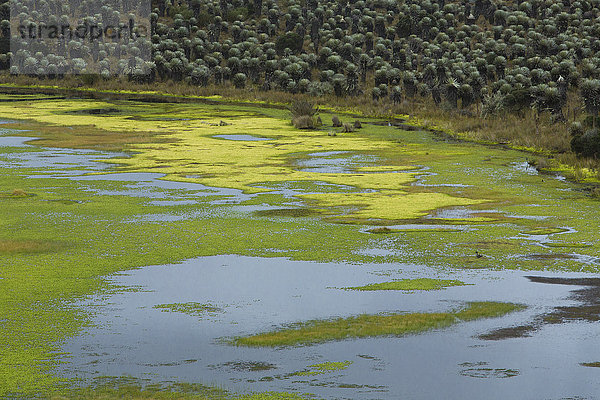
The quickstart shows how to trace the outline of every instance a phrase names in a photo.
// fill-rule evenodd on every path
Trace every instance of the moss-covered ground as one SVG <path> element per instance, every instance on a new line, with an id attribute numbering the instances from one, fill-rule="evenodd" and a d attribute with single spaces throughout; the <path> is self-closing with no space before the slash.
<path id="1" fill-rule="evenodd" d="M 52 375 L 52 367 L 61 360 L 60 341 L 80 331 L 90 318 L 71 304 L 79 298 L 108 288 L 103 275 L 148 265 L 172 263 L 193 257 L 223 254 L 288 257 L 298 260 L 346 262 L 352 264 L 371 262 L 413 262 L 452 270 L 466 268 L 511 268 L 597 271 L 597 239 L 598 201 L 576 186 L 546 175 L 523 173 L 518 167 L 527 157 L 517 151 L 442 140 L 427 133 L 401 130 L 364 121 L 362 130 L 330 137 L 331 116 L 323 113 L 324 129 L 315 131 L 298 131 L 291 126 L 287 111 L 249 105 L 144 103 L 132 101 L 25 98 L 20 101 L 0 102 L 0 117 L 14 122 L 3 125 L 2 135 L 36 137 L 32 147 L 0 147 L 0 398 L 60 392 L 67 383 Z M 227 192 L 184 189 L 153 189 L 153 193 L 169 200 L 191 200 L 187 203 L 160 205 L 143 196 L 128 196 L 131 182 L 103 180 L 74 180 L 52 177 L 54 170 L 43 166 L 15 167 L 15 156 L 40 153 L 49 147 L 94 149 L 125 152 L 110 161 L 116 163 L 113 172 L 157 172 L 165 175 L 164 179 L 239 190 L 240 197 Z M 403 225 L 462 226 L 466 229 L 399 229 L 388 235 L 371 234 L 366 227 Z M 271 139 L 267 141 L 240 141 L 213 137 L 228 134 L 244 134 Z"/>

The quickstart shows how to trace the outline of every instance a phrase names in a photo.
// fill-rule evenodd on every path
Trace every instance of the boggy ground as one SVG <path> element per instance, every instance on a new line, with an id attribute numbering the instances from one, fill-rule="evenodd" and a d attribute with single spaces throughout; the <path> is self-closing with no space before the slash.
<path id="1" fill-rule="evenodd" d="M 143 266 L 173 263 L 195 257 L 231 254 L 265 257 L 287 257 L 298 260 L 360 264 L 371 263 L 411 263 L 432 267 L 451 275 L 453 271 L 493 269 L 557 270 L 597 272 L 597 237 L 598 203 L 581 187 L 529 168 L 524 152 L 451 141 L 423 132 L 402 130 L 364 118 L 362 131 L 332 135 L 331 116 L 323 113 L 324 127 L 316 132 L 293 129 L 286 111 L 250 106 L 156 103 L 42 98 L 0 102 L 0 117 L 14 121 L 3 125 L 0 153 L 0 255 L 0 396 L 61 392 L 70 384 L 52 374 L 55 364 L 61 362 L 60 343 L 81 330 L 91 317 L 72 303 L 97 291 L 112 290 L 102 276 Z M 39 138 L 24 146 L 18 136 Z M 450 312 L 450 308 L 438 305 L 436 312 Z"/>

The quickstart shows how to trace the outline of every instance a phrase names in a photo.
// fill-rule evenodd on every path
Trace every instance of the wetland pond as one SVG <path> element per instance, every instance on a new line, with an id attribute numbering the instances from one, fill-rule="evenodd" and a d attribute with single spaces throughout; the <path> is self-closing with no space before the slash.
<path id="1" fill-rule="evenodd" d="M 0 262 L 0 369 L 7 371 L 0 379 L 0 397 L 17 398 L 53 392 L 52 387 L 88 387 L 109 379 L 131 378 L 138 384 L 200 383 L 238 393 L 284 392 L 330 399 L 596 398 L 600 390 L 600 284 L 597 246 L 600 205 L 582 186 L 527 166 L 525 152 L 443 140 L 425 131 L 403 130 L 365 118 L 363 130 L 333 137 L 324 131 L 299 131 L 290 126 L 284 110 L 222 104 L 146 104 L 130 101 L 41 99 L 0 103 L 0 116 L 9 119 L 0 130 L 1 207 Z M 300 338 L 298 344 L 249 345 L 244 340 L 272 333 L 279 337 L 320 326 L 332 330 L 335 323 L 348 326 L 347 334 L 316 339 Z M 351 327 L 361 318 L 383 322 L 395 317 L 402 321 L 418 318 L 414 330 L 371 333 L 372 326 Z M 475 306 L 507 305 L 506 312 L 468 317 Z M 120 112 L 106 117 L 94 111 L 114 109 Z M 420 327 L 431 317 L 445 322 Z M 330 115 L 322 115 L 325 125 L 330 125 Z"/>

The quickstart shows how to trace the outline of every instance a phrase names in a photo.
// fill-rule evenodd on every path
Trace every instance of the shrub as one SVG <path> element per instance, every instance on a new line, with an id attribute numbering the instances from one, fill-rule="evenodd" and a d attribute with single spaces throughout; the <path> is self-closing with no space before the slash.
<path id="1" fill-rule="evenodd" d="M 290 110 L 293 118 L 304 116 L 308 116 L 312 117 L 319 111 L 313 104 L 307 101 L 303 100 L 297 100 L 292 103 Z"/>
<path id="2" fill-rule="evenodd" d="M 298 129 L 314 129 L 317 127 L 317 123 L 313 117 L 307 115 L 304 115 L 293 118 L 292 122 L 294 126 Z"/>
<path id="3" fill-rule="evenodd" d="M 233 79 L 233 83 L 235 87 L 239 89 L 245 87 L 246 81 L 247 78 L 245 74 L 241 73 L 238 73 L 234 75 Z"/>
<path id="4" fill-rule="evenodd" d="M 316 97 L 321 97 L 325 95 L 332 94 L 334 90 L 333 86 L 328 82 L 311 82 L 308 86 L 308 87 L 307 91 L 309 95 Z"/>
<path id="5" fill-rule="evenodd" d="M 342 127 L 342 123 L 338 117 L 334 115 L 332 118 L 332 121 L 333 127 Z"/>
<path id="6" fill-rule="evenodd" d="M 485 118 L 496 115 L 500 113 L 504 110 L 504 95 L 499 91 L 498 91 L 490 95 L 485 95 L 482 102 L 482 106 L 481 113 L 483 118 Z"/>
<path id="7" fill-rule="evenodd" d="M 14 189 L 12 193 L 12 196 L 17 197 L 25 197 L 29 195 L 22 189 Z"/>
<path id="8" fill-rule="evenodd" d="M 313 104 L 307 101 L 303 100 L 295 100 L 290 107 L 290 111 L 292 115 L 292 122 L 295 127 L 299 129 L 314 129 L 319 125 L 320 117 L 319 120 L 315 119 L 315 115 L 318 111 Z"/>
<path id="9" fill-rule="evenodd" d="M 96 74 L 86 73 L 85 74 L 81 74 L 80 77 L 81 81 L 86 85 L 92 86 L 96 84 L 100 79 L 100 75 Z"/>
<path id="10" fill-rule="evenodd" d="M 355 129 L 354 126 L 348 123 L 344 123 L 343 126 L 343 132 L 346 133 L 354 132 Z"/>
<path id="11" fill-rule="evenodd" d="M 600 156 L 600 135 L 598 129 L 591 129 L 582 134 L 584 135 L 574 136 L 571 141 L 571 147 L 574 152 L 580 155 L 587 157 L 596 157 Z"/>

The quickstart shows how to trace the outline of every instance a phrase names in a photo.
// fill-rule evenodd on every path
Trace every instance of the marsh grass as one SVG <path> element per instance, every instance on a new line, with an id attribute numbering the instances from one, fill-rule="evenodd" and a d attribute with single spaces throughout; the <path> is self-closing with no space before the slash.
<path id="1" fill-rule="evenodd" d="M 52 241 L 32 240 L 0 239 L 0 254 L 23 254 L 44 253 L 58 251 L 67 247 L 68 246 L 64 243 Z"/>
<path id="2" fill-rule="evenodd" d="M 403 290 L 407 291 L 418 290 L 439 290 L 447 287 L 456 286 L 462 286 L 467 285 L 463 282 L 458 280 L 445 280 L 426 278 L 419 278 L 417 279 L 406 279 L 389 282 L 370 284 L 363 286 L 343 288 L 347 290 L 366 291 L 391 290 Z"/>
<path id="3" fill-rule="evenodd" d="M 474 302 L 457 311 L 442 313 L 422 313 L 379 315 L 362 315 L 346 318 L 340 318 L 332 320 L 317 320 L 299 324 L 295 327 L 272 332 L 268 332 L 246 337 L 240 337 L 233 340 L 233 344 L 240 346 L 261 347 L 267 347 L 305 345 L 315 344 L 335 340 L 343 340 L 351 338 L 359 338 L 383 336 L 400 336 L 419 333 L 435 329 L 445 328 L 462 321 L 469 321 L 477 319 L 499 317 L 524 308 L 524 306 L 510 303 L 484 302 Z"/>
<path id="4" fill-rule="evenodd" d="M 594 199 L 600 199 L 600 187 L 593 187 L 590 191 L 590 196 Z"/>
<path id="5" fill-rule="evenodd" d="M 4 193 L 0 193 L 0 199 L 3 198 L 24 198 L 33 196 L 33 194 L 25 192 L 25 190 L 21 189 L 15 189 L 11 191 L 13 192 Z"/>
<path id="6" fill-rule="evenodd" d="M 38 138 L 30 142 L 38 145 L 48 147 L 101 150 L 108 151 L 122 151 L 126 149 L 128 145 L 134 144 L 155 143 L 166 143 L 172 141 L 164 136 L 147 132 L 138 131 L 134 132 L 127 132 L 111 131 L 100 129 L 94 126 L 77 126 L 76 131 L 69 127 L 45 124 L 31 121 L 21 121 L 18 128 L 21 129 L 26 137 L 29 130 L 35 131 Z"/>

